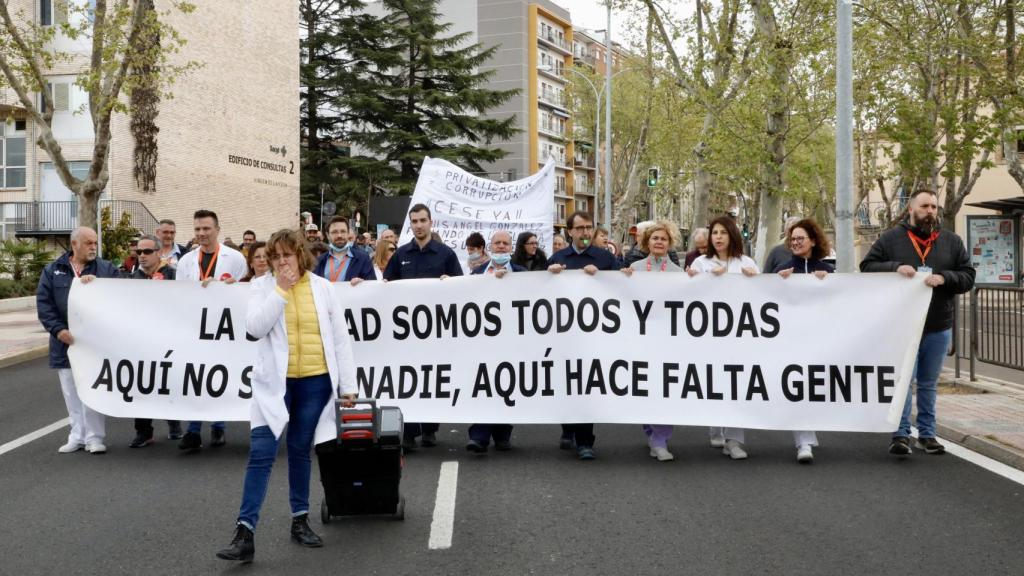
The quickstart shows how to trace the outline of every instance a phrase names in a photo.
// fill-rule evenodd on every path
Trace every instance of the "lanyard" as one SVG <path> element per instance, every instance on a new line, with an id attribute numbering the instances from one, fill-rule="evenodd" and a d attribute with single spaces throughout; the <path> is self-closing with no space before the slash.
<path id="1" fill-rule="evenodd" d="M 75 266 L 73 262 L 69 262 L 70 265 L 74 273 L 76 278 L 80 278 L 81 276 L 81 271 Z M 84 271 L 84 267 L 83 265 L 83 269 Z"/>
<path id="2" fill-rule="evenodd" d="M 667 256 L 662 262 L 660 268 L 661 273 L 667 271 Z M 647 259 L 646 267 L 646 271 L 648 272 L 652 271 L 651 261 L 653 257 Z"/>
<path id="3" fill-rule="evenodd" d="M 219 255 L 220 244 L 218 244 L 205 271 L 201 270 L 201 265 L 202 253 L 201 248 L 198 260 L 200 267 L 200 279 L 201 281 L 211 277 L 214 272 Z"/>
<path id="4" fill-rule="evenodd" d="M 335 268 L 335 258 L 333 255 L 329 257 L 330 275 L 330 280 L 332 283 L 337 282 L 340 275 L 346 264 L 348 258 L 348 254 L 346 251 L 343 255 L 336 269 Z"/>
<path id="5" fill-rule="evenodd" d="M 907 233 L 917 253 L 921 260 L 921 264 L 925 266 L 925 261 L 932 249 L 934 242 L 938 236 L 938 232 L 933 232 L 927 240 L 920 241 L 909 229 Z M 921 247 L 922 243 L 925 247 L 925 249 L 922 253 Z"/>

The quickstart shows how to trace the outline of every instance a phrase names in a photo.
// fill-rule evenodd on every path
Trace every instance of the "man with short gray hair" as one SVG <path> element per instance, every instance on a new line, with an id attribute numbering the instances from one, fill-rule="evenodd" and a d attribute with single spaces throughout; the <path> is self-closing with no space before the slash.
<path id="1" fill-rule="evenodd" d="M 691 237 L 691 242 L 692 250 L 685 255 L 684 265 L 684 269 L 688 269 L 697 258 L 705 254 L 708 245 L 709 231 L 707 227 L 698 227 L 693 233 Z"/>
<path id="2" fill-rule="evenodd" d="M 791 216 L 785 220 L 782 237 L 783 242 L 773 247 L 766 257 L 761 273 L 773 273 L 776 269 L 792 260 L 793 255 L 786 243 L 785 239 L 793 226 L 802 219 L 798 216 Z"/>
<path id="3" fill-rule="evenodd" d="M 93 454 L 105 454 L 105 415 L 88 408 L 79 398 L 67 353 L 68 348 L 75 343 L 68 324 L 68 297 L 74 278 L 82 278 L 83 284 L 96 277 L 116 279 L 119 275 L 117 268 L 108 261 L 98 258 L 98 238 L 95 231 L 86 227 L 80 227 L 71 233 L 71 249 L 45 267 L 40 277 L 37 289 L 37 314 L 40 322 L 50 335 L 49 344 L 49 366 L 57 371 L 71 423 L 71 430 L 66 443 L 57 450 L 61 453 L 71 453 L 83 449 Z"/>

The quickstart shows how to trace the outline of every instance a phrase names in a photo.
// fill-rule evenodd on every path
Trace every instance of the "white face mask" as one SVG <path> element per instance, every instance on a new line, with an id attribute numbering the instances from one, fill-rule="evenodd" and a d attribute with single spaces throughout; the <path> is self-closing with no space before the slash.
<path id="1" fill-rule="evenodd" d="M 469 261 L 474 262 L 479 261 L 482 257 L 483 254 L 481 250 L 481 252 L 469 252 L 468 257 Z"/>

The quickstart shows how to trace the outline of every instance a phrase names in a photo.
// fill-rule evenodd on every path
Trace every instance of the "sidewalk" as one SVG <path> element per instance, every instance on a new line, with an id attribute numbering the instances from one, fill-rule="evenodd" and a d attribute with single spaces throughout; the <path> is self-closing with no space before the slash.
<path id="1" fill-rule="evenodd" d="M 48 335 L 39 323 L 33 301 L 31 307 L 20 306 L 12 310 L 0 308 L 0 368 L 46 356 L 48 352 Z"/>
<path id="2" fill-rule="evenodd" d="M 1008 465 L 1024 470 L 1024 372 L 1020 373 L 1020 380 L 1013 382 L 979 376 L 979 381 L 971 383 L 966 377 L 954 382 L 954 372 L 947 368 L 940 379 L 941 383 L 937 409 L 939 435 L 944 439 L 961 445 Z M 0 310 L 0 368 L 46 356 L 48 347 L 48 335 L 37 321 L 35 308 L 6 311 Z"/>

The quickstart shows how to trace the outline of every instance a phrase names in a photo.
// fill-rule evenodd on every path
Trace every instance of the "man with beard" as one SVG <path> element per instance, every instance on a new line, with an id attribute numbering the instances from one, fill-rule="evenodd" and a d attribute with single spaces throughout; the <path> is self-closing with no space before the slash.
<path id="1" fill-rule="evenodd" d="M 68 347 L 74 344 L 74 339 L 69 329 L 68 318 L 68 297 L 74 278 L 81 278 L 84 283 L 95 277 L 116 279 L 119 275 L 117 269 L 108 261 L 98 258 L 98 238 L 95 231 L 86 227 L 80 227 L 71 233 L 71 250 L 46 266 L 41 275 L 37 289 L 37 314 L 40 322 L 50 335 L 49 344 L 49 366 L 57 371 L 71 423 L 71 429 L 67 442 L 57 450 L 61 453 L 71 453 L 83 449 L 93 454 L 105 454 L 105 416 L 91 409 L 80 400 L 67 354 Z"/>
<path id="2" fill-rule="evenodd" d="M 945 447 L 936 440 L 935 413 L 937 382 L 951 339 L 956 295 L 970 291 L 974 283 L 975 273 L 962 240 L 952 231 L 941 229 L 937 217 L 937 194 L 930 190 L 925 189 L 914 192 L 910 200 L 907 218 L 881 235 L 859 266 L 862 272 L 896 272 L 908 278 L 914 278 L 917 272 L 928 274 L 923 281 L 933 290 L 922 336 L 917 354 L 914 377 L 917 383 L 918 431 L 917 447 L 929 454 L 942 454 Z M 911 454 L 910 440 L 911 390 L 908 389 L 900 425 L 890 442 L 889 453 L 903 457 Z"/>
<path id="3" fill-rule="evenodd" d="M 376 275 L 371 261 L 368 255 L 348 242 L 349 232 L 347 219 L 341 216 L 336 216 L 330 222 L 327 229 L 329 241 L 328 252 L 319 257 L 313 271 L 317 275 L 327 279 L 332 282 L 350 282 L 354 285 L 363 280 L 376 280 Z"/>

